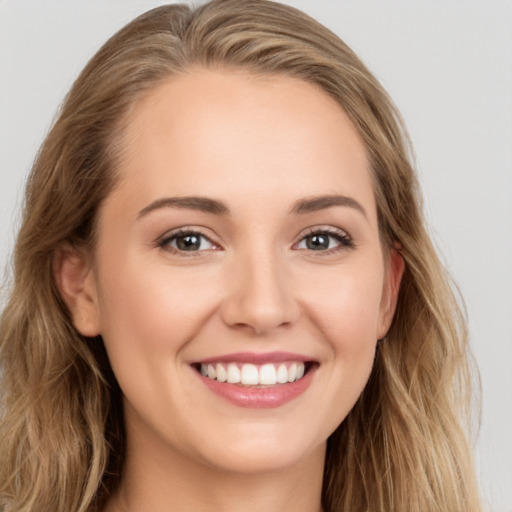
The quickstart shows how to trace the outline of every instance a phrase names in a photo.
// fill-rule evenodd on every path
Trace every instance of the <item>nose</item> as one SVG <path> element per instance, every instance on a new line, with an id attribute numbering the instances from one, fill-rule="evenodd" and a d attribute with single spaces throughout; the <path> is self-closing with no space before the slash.
<path id="1" fill-rule="evenodd" d="M 294 297 L 292 279 L 283 264 L 279 262 L 278 258 L 253 254 L 242 258 L 234 266 L 229 275 L 228 291 L 221 306 L 221 313 L 224 323 L 230 327 L 245 330 L 255 335 L 261 336 L 270 333 L 276 329 L 292 325 L 298 319 L 300 308 Z"/>

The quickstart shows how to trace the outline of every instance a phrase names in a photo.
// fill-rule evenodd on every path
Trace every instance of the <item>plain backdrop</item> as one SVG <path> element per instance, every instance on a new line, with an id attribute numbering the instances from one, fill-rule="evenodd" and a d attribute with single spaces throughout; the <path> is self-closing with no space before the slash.
<path id="1" fill-rule="evenodd" d="M 431 232 L 443 259 L 457 281 L 467 303 L 472 345 L 481 371 L 483 398 L 481 427 L 477 448 L 478 468 L 483 494 L 493 512 L 512 512 L 512 1 L 500 0 L 288 0 L 289 4 L 303 9 L 340 35 L 357 53 L 388 89 L 406 120 L 417 154 L 418 165 Z M 7 268 L 18 220 L 24 181 L 37 150 L 52 121 L 58 105 L 83 65 L 109 36 L 136 15 L 161 3 L 153 0 L 0 0 L 0 268 Z"/>

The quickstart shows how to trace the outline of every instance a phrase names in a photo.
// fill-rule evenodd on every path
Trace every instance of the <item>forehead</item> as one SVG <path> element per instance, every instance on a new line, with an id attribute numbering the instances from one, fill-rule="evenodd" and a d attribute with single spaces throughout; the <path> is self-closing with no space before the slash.
<path id="1" fill-rule="evenodd" d="M 159 195 L 208 195 L 223 199 L 229 194 L 259 199 L 263 204 L 269 195 L 269 187 L 278 192 L 281 201 L 292 201 L 298 196 L 338 193 L 356 195 L 370 210 L 374 209 L 373 191 L 366 150 L 352 122 L 339 104 L 317 86 L 289 76 L 262 76 L 230 69 L 191 69 L 160 84 L 136 104 L 126 120 L 120 169 L 121 187 L 128 184 L 149 202 Z"/>

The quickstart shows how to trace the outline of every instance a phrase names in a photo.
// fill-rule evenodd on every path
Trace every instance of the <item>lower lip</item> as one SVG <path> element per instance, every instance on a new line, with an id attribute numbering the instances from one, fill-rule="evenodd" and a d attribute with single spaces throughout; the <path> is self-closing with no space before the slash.
<path id="1" fill-rule="evenodd" d="M 252 408 L 273 408 L 282 406 L 303 394 L 310 384 L 316 371 L 316 367 L 312 367 L 302 378 L 291 383 L 283 384 L 278 384 L 274 386 L 260 388 L 256 387 L 245 387 L 238 385 L 225 382 L 222 383 L 204 376 L 196 372 L 197 374 L 209 389 L 229 402 L 239 407 Z"/>

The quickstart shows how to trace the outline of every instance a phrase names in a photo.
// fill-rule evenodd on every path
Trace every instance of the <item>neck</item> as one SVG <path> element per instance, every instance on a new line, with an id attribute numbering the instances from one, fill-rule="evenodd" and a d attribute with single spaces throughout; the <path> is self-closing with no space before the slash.
<path id="1" fill-rule="evenodd" d="M 296 464 L 263 472 L 242 473 L 230 471 L 204 464 L 171 449 L 152 451 L 148 445 L 131 446 L 129 441 L 123 477 L 119 491 L 108 503 L 105 512 L 172 512 L 178 510 L 182 512 L 210 512 L 222 510 L 224 512 L 262 512 L 280 512 L 293 508 L 294 512 L 321 512 L 321 496 L 325 446 L 319 446 Z"/>

